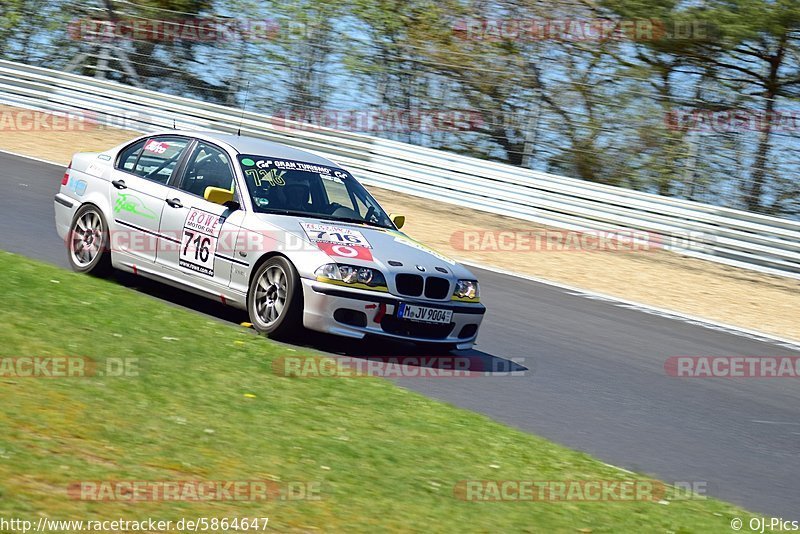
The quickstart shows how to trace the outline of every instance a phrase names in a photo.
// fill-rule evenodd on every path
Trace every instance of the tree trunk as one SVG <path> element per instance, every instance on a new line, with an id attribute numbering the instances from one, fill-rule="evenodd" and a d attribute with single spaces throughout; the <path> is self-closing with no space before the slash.
<path id="1" fill-rule="evenodd" d="M 768 156 L 771 146 L 771 141 L 772 123 L 775 104 L 775 98 L 771 90 L 764 107 L 764 125 L 759 135 L 759 139 L 754 161 L 750 184 L 746 193 L 745 200 L 747 210 L 756 212 L 763 211 L 762 201 L 762 197 L 764 193 L 764 184 L 766 179 Z"/>
<path id="2" fill-rule="evenodd" d="M 745 203 L 748 211 L 761 212 L 765 210 L 762 203 L 764 192 L 764 186 L 767 174 L 768 158 L 771 146 L 772 123 L 774 119 L 775 102 L 779 88 L 779 71 L 782 66 L 785 53 L 785 48 L 788 36 L 784 34 L 776 51 L 769 59 L 770 69 L 765 85 L 764 125 L 760 133 L 751 176 L 751 181 L 745 196 Z"/>

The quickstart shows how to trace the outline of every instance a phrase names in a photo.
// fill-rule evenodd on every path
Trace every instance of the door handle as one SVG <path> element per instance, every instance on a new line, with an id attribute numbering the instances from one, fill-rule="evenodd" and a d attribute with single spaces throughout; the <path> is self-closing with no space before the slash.
<path id="1" fill-rule="evenodd" d="M 118 189 L 123 189 L 127 188 L 127 187 L 124 180 L 115 180 L 111 182 L 114 187 Z"/>
<path id="2" fill-rule="evenodd" d="M 172 199 L 166 199 L 167 204 L 171 207 L 176 208 L 182 208 L 183 206 L 179 199 L 178 198 L 174 198 Z"/>

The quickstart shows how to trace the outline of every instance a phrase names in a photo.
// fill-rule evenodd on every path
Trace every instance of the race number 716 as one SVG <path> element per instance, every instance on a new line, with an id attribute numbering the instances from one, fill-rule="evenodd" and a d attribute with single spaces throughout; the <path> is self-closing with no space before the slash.
<path id="1" fill-rule="evenodd" d="M 185 257 L 188 253 L 188 249 L 190 244 L 194 243 L 194 257 L 204 263 L 208 261 L 209 255 L 209 247 L 212 239 L 202 234 L 186 231 L 184 232 L 188 237 L 184 246 L 183 254 Z"/>
<path id="2" fill-rule="evenodd" d="M 333 232 L 319 231 L 316 239 L 321 241 L 325 239 L 324 235 L 329 235 L 335 238 L 337 242 L 361 243 L 360 237 L 350 234 L 344 234 Z"/>

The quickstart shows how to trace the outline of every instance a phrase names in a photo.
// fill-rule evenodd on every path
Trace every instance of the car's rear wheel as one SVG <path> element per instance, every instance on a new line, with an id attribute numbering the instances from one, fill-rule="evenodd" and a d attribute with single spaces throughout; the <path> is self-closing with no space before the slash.
<path id="1" fill-rule="evenodd" d="M 248 313 L 255 330 L 276 339 L 288 339 L 302 330 L 302 289 L 298 273 L 290 261 L 279 255 L 269 259 L 259 266 L 251 281 L 248 293 L 247 304 Z"/>
<path id="2" fill-rule="evenodd" d="M 67 235 L 68 260 L 73 270 L 84 273 L 89 273 L 100 276 L 107 275 L 112 269 L 110 253 L 108 226 L 99 208 L 93 205 L 84 205 L 76 212 Z"/>

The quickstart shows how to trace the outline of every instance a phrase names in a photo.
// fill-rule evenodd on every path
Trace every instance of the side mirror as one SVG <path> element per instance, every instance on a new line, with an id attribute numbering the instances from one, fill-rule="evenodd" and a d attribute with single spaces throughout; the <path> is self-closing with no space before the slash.
<path id="1" fill-rule="evenodd" d="M 209 186 L 205 188 L 204 194 L 204 198 L 209 201 L 217 204 L 224 205 L 228 202 L 231 202 L 233 199 L 233 192 L 229 190 L 221 188 Z"/>
<path id="2" fill-rule="evenodd" d="M 404 215 L 396 214 L 390 214 L 389 216 L 392 221 L 398 229 L 400 229 L 404 226 L 405 222 L 405 217 Z"/>

